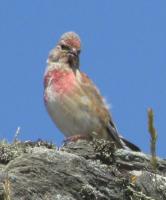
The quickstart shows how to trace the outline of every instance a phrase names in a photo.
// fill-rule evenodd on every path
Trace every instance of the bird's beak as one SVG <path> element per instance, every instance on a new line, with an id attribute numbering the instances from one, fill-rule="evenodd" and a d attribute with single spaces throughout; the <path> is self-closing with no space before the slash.
<path id="1" fill-rule="evenodd" d="M 76 56 L 78 56 L 78 53 L 76 48 L 72 48 L 69 52 L 69 54 Z"/>

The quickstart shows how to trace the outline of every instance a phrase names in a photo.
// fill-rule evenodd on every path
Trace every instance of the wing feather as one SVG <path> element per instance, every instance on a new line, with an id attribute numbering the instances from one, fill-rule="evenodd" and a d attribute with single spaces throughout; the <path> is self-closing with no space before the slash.
<path id="1" fill-rule="evenodd" d="M 83 73 L 81 73 L 81 81 L 80 78 L 79 78 L 81 90 L 84 94 L 90 98 L 92 103 L 92 106 L 89 107 L 90 111 L 90 112 L 94 113 L 95 116 L 98 116 L 98 120 L 99 119 L 103 129 L 105 128 L 105 131 L 107 131 L 107 138 L 109 138 L 115 142 L 119 148 L 124 148 L 124 145 L 120 138 L 116 128 L 114 124 L 111 116 L 109 112 L 108 107 L 105 103 L 104 99 L 101 96 L 99 91 L 95 86 L 92 81 L 88 78 L 88 76 Z M 100 131 L 102 131 L 101 129 Z"/>

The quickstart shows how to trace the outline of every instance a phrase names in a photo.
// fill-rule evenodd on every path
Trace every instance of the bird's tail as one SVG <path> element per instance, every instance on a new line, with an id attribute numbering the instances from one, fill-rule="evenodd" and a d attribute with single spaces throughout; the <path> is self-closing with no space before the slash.
<path id="1" fill-rule="evenodd" d="M 118 132 L 115 126 L 111 120 L 107 128 L 107 129 L 112 140 L 114 141 L 118 148 L 121 148 L 130 150 L 139 152 L 141 151 L 139 147 L 138 147 L 134 144 L 130 142 L 121 136 Z"/>
<path id="2" fill-rule="evenodd" d="M 120 138 L 123 142 L 125 145 L 126 146 L 131 150 L 134 151 L 140 152 L 141 151 L 139 147 L 127 140 L 121 136 L 120 137 Z"/>

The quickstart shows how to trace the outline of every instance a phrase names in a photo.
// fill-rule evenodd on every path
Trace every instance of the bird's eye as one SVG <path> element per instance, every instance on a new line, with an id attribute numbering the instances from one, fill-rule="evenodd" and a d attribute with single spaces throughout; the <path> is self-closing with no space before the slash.
<path id="1" fill-rule="evenodd" d="M 61 45 L 62 50 L 70 50 L 70 47 L 66 45 L 61 44 L 63 45 Z"/>
<path id="2" fill-rule="evenodd" d="M 77 50 L 77 53 L 80 54 L 81 50 Z"/>

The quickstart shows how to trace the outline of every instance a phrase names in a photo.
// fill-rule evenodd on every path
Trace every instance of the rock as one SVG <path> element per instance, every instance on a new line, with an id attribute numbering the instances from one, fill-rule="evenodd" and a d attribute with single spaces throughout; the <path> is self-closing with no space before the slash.
<path id="1" fill-rule="evenodd" d="M 17 200 L 111 200 L 109 199 L 116 200 L 154 200 L 152 199 L 162 200 L 166 199 L 166 161 L 158 158 L 158 164 L 156 169 L 154 170 L 150 162 L 151 157 L 143 153 L 124 150 L 122 149 L 115 149 L 114 144 L 108 141 L 100 140 L 95 140 L 91 142 L 81 140 L 74 143 L 73 142 L 66 144 L 59 149 L 52 144 L 43 141 L 31 142 L 16 142 L 12 144 L 4 143 L 0 145 L 0 200 L 6 199 Z"/>

